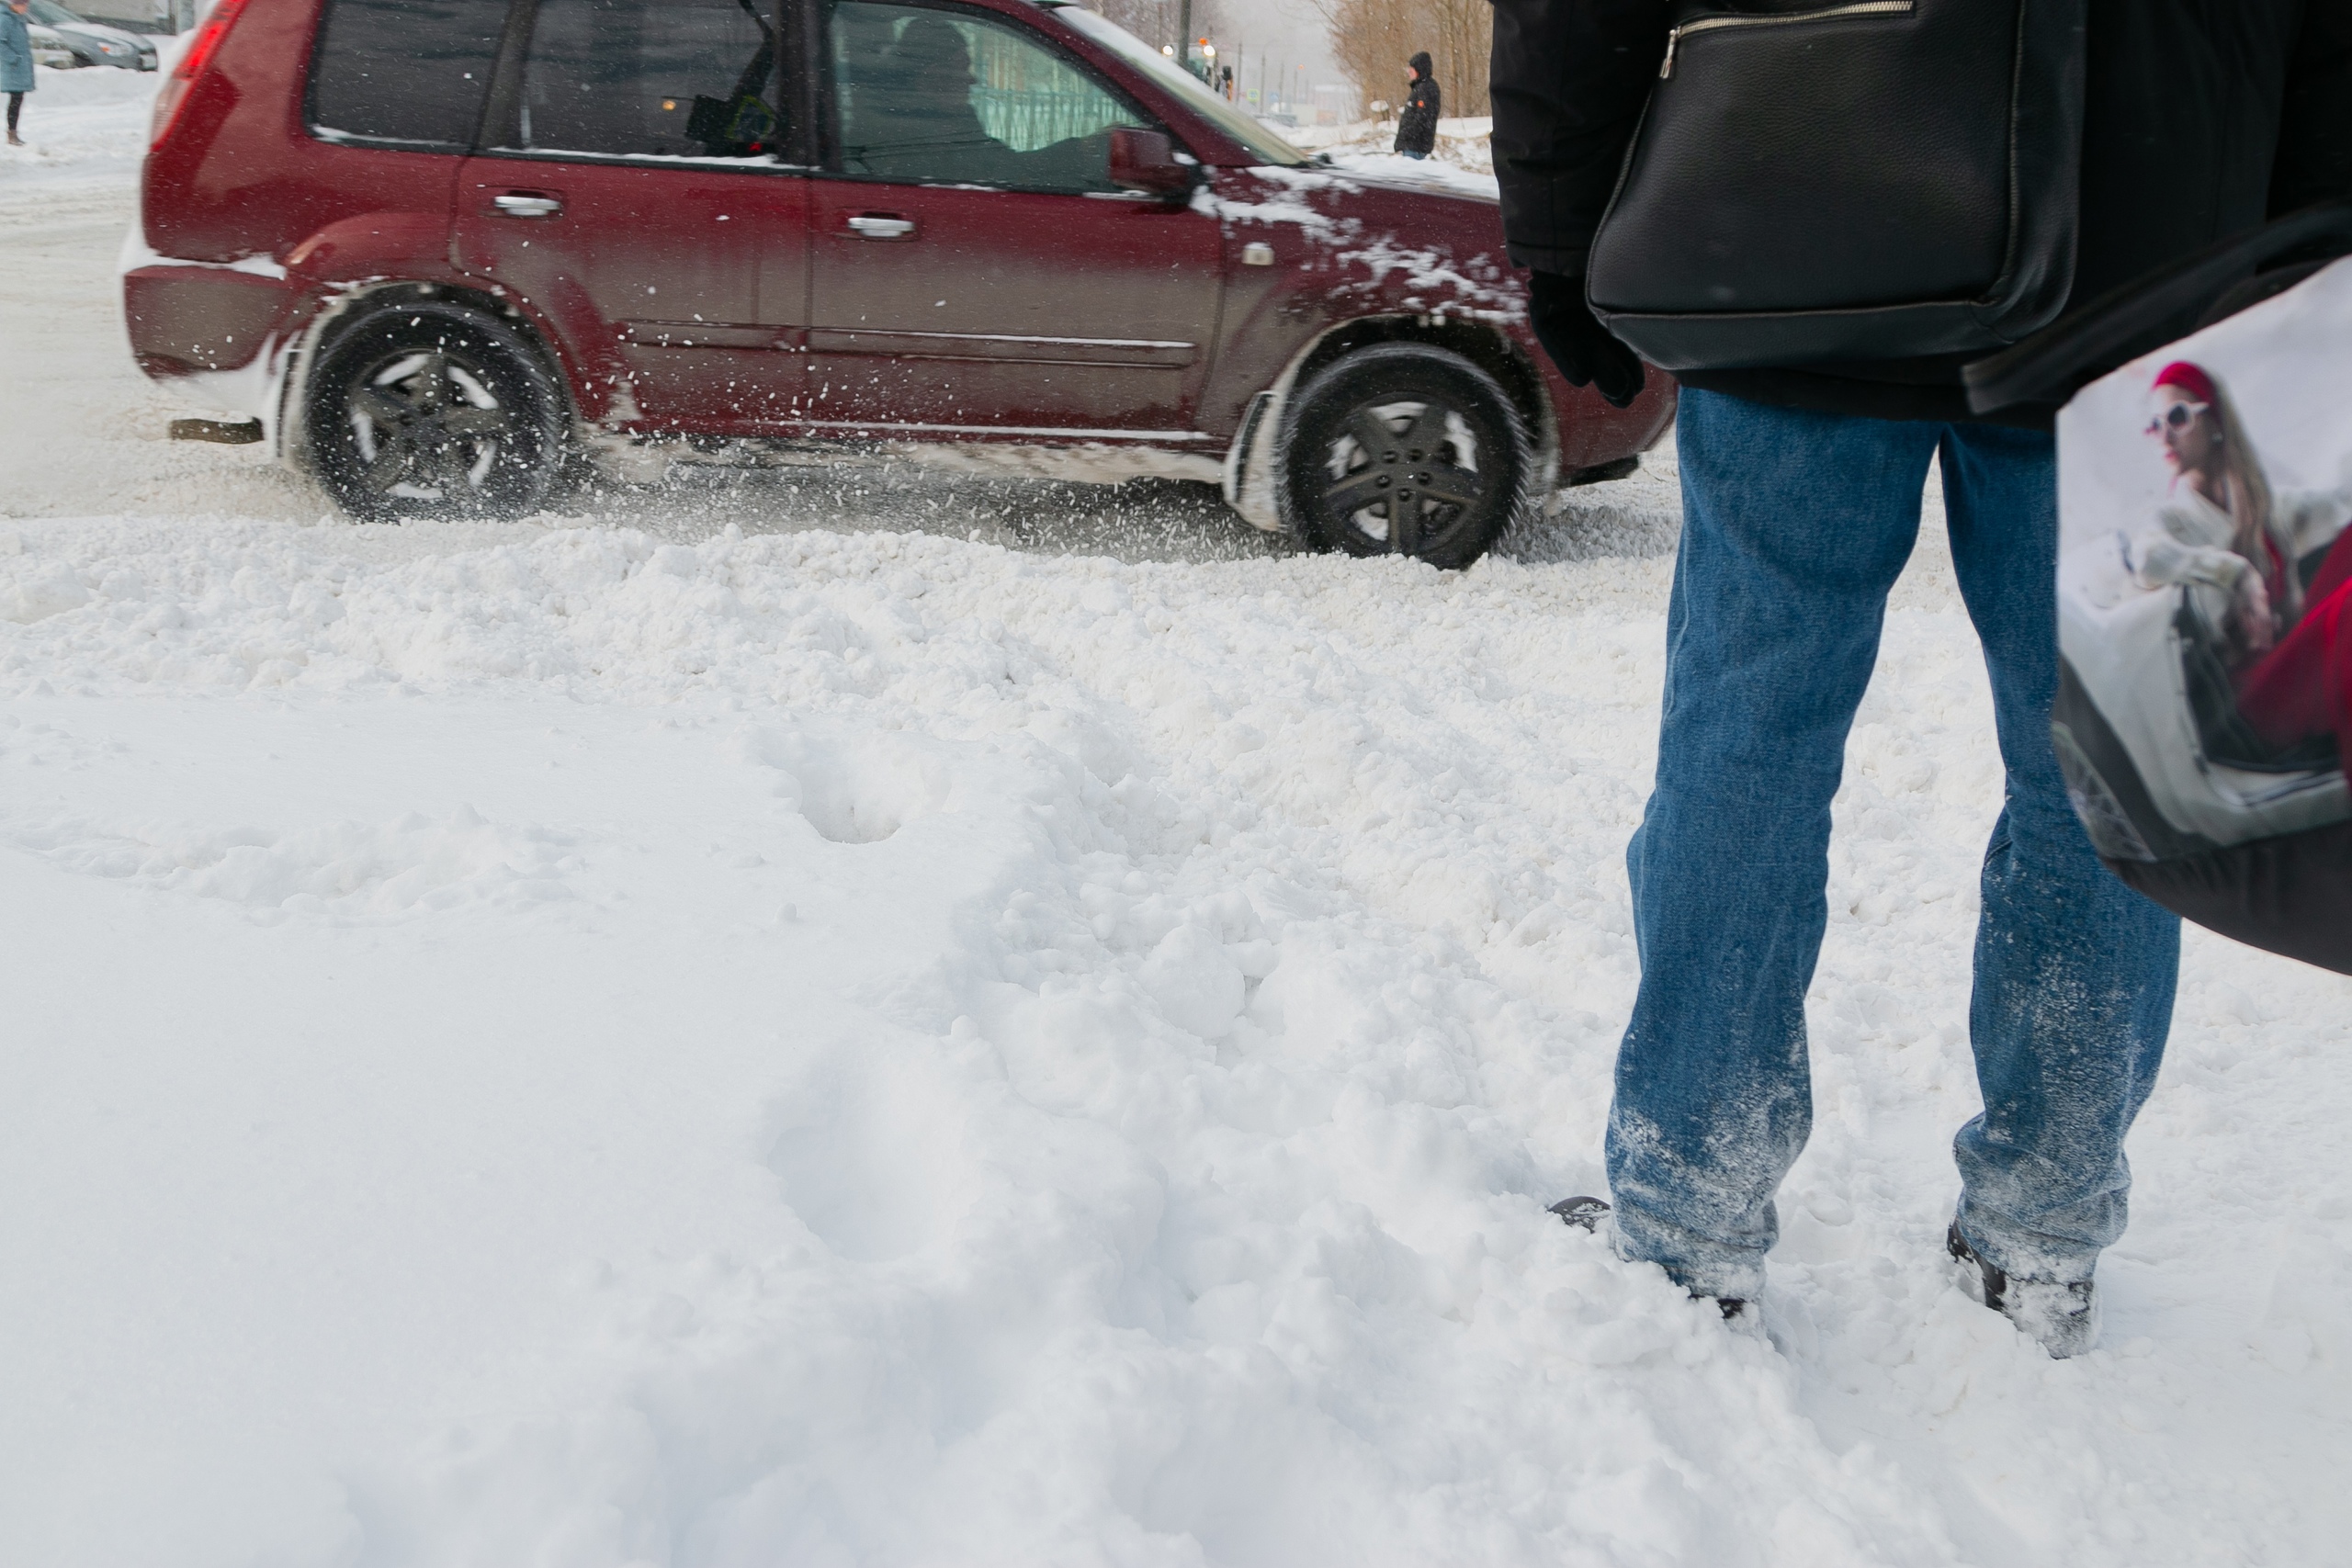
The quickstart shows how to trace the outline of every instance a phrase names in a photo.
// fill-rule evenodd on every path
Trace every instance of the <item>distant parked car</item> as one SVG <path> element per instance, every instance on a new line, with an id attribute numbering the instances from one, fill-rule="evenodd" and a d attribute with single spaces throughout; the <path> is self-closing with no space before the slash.
<path id="1" fill-rule="evenodd" d="M 253 417 L 354 516 L 519 514 L 540 507 L 573 452 L 626 456 L 630 444 L 1003 443 L 1058 456 L 1084 473 L 1216 479 L 1244 518 L 1329 547 L 1463 565 L 1561 484 L 1623 476 L 1670 423 L 1675 390 L 1663 375 L 1626 411 L 1566 385 L 1534 344 L 1493 200 L 1429 177 L 1361 175 L 1308 157 L 1100 15 L 1053 0 L 220 0 L 159 96 L 142 180 L 145 247 L 123 279 L 130 340 L 144 370 Z"/>
<path id="2" fill-rule="evenodd" d="M 28 30 L 33 58 L 36 64 L 54 69 L 77 69 L 87 63 L 52 30 L 39 24 L 28 24 Z"/>
<path id="3" fill-rule="evenodd" d="M 71 53 L 79 66 L 107 65 L 141 71 L 157 70 L 157 51 L 152 39 L 115 27 L 85 20 L 53 0 L 29 0 L 29 22 L 48 31 L 61 47 Z"/>

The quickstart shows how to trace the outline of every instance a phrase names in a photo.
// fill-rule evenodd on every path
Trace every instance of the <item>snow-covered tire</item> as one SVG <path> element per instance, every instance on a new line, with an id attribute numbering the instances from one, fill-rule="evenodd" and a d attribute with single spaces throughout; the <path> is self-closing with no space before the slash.
<path id="1" fill-rule="evenodd" d="M 562 394 L 539 357 L 514 328 L 462 306 L 428 300 L 383 310 L 347 327 L 328 344 L 307 378 L 309 453 L 319 479 L 345 512 L 361 520 L 495 518 L 526 515 L 541 506 L 564 466 Z"/>
<path id="2" fill-rule="evenodd" d="M 1422 344 L 1391 343 L 1351 352 L 1317 374 L 1293 400 L 1276 448 L 1275 479 L 1281 516 L 1293 535 L 1310 547 L 1361 556 L 1408 553 L 1440 568 L 1467 567 L 1531 507 L 1535 459 L 1525 424 L 1513 402 L 1491 376 L 1461 355 Z"/>

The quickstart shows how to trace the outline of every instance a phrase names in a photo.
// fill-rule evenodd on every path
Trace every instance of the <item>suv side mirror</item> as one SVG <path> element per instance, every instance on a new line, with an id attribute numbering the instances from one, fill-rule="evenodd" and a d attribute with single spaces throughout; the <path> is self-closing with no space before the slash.
<path id="1" fill-rule="evenodd" d="M 1193 184 L 1194 168 L 1177 161 L 1171 139 L 1166 132 L 1120 126 L 1110 130 L 1109 177 L 1113 184 L 1124 189 L 1171 196 L 1188 192 Z"/>

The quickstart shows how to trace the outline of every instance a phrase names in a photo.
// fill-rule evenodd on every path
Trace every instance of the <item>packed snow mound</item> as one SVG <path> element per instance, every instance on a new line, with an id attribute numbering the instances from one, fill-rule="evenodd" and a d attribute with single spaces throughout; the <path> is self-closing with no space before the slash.
<path id="1" fill-rule="evenodd" d="M 119 181 L 143 158 L 153 100 L 174 61 L 175 40 L 166 40 L 162 71 L 143 73 L 104 67 L 62 70 L 36 66 L 36 88 L 26 98 L 19 129 L 26 146 L 0 146 L 0 197 L 16 187 L 67 177 Z"/>
<path id="2" fill-rule="evenodd" d="M 1396 124 L 1394 118 L 1365 121 L 1340 127 L 1303 128 L 1283 133 L 1303 149 L 1326 154 L 1343 169 L 1409 180 L 1466 194 L 1494 198 L 1498 189 L 1494 175 L 1490 118 L 1449 118 L 1440 121 L 1434 149 L 1427 159 L 1416 160 L 1393 152 Z"/>
<path id="3" fill-rule="evenodd" d="M 1949 1286 L 1937 1256 L 1951 1189 L 1942 1142 L 1973 1106 L 1962 1029 L 1975 855 L 1999 792 L 1979 663 L 1940 565 L 1906 581 L 1852 751 L 1815 1017 L 1820 1132 L 1790 1183 L 1763 1324 L 1739 1329 L 1543 1209 L 1595 1190 L 1611 1052 L 1636 974 L 1619 854 L 1639 811 L 1655 716 L 1662 559 L 1433 570 L 1323 558 L 1183 567 L 1040 558 L 935 536 L 815 533 L 676 542 L 626 529 L 317 527 L 183 519 L 21 522 L 0 528 L 0 940 L 27 964 L 0 1169 L 68 1314 L 0 1299 L 0 1341 L 43 1350 L 0 1373 L 39 1449 L 0 1455 L 0 1556 L 32 1561 L 406 1564 L 1040 1562 L 1883 1564 L 2301 1561 L 2347 1521 L 2315 1477 L 2352 1390 L 2346 1189 L 2326 1154 L 2349 1095 L 2318 1063 L 2347 1043 L 2341 982 L 2208 945 L 2194 950 L 2173 1066 L 2136 1143 L 2143 1217 L 2107 1268 L 2111 1349 L 2060 1367 Z M 134 1501 L 93 1516 L 55 1503 L 100 1485 Z M 98 977 L 129 929 L 141 985 Z"/>

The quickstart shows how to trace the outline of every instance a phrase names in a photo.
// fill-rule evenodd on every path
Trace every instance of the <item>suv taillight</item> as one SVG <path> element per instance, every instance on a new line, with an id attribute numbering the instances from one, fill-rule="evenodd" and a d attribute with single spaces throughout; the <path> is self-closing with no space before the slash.
<path id="1" fill-rule="evenodd" d="M 157 96 L 151 125 L 150 148 L 160 144 L 171 129 L 192 85 L 209 65 L 245 4 L 245 0 L 218 0 Z"/>

